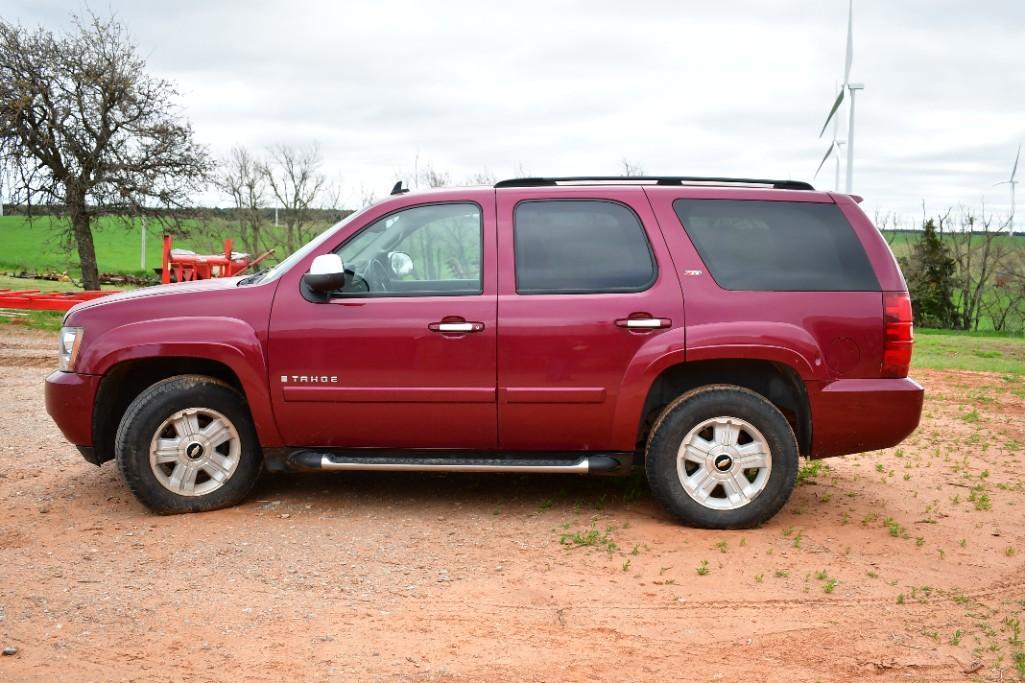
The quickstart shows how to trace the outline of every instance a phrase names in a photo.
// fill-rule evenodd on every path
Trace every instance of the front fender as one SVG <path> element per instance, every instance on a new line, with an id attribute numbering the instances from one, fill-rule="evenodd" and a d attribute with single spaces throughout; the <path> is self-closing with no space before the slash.
<path id="1" fill-rule="evenodd" d="M 252 327 L 241 319 L 219 316 L 190 316 L 134 322 L 112 328 L 104 332 L 96 339 L 86 339 L 75 370 L 86 374 L 103 375 L 116 365 L 128 361 L 166 357 L 183 357 L 209 360 L 225 365 L 238 377 L 246 397 L 262 447 L 280 447 L 281 441 L 273 417 L 267 385 L 267 369 L 263 346 Z"/>
<path id="2" fill-rule="evenodd" d="M 804 382 L 828 382 L 830 378 L 819 346 L 812 335 L 802 328 L 791 324 L 759 322 L 755 331 L 750 324 L 732 322 L 691 326 L 685 331 L 678 328 L 664 334 L 642 347 L 634 357 L 624 376 L 614 416 L 613 433 L 614 448 L 620 450 L 634 450 L 643 408 L 652 385 L 662 372 L 670 367 L 684 363 L 711 360 L 760 360 L 781 364 L 793 369 Z"/>

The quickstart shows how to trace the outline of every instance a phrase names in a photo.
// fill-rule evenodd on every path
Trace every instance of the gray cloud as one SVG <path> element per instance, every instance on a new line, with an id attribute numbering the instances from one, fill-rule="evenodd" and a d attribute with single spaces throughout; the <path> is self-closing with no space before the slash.
<path id="1" fill-rule="evenodd" d="M 829 140 L 816 138 L 842 72 L 846 14 L 845 0 L 707 3 L 652 0 L 630 4 L 600 0 L 553 3 L 393 2 L 174 2 L 107 0 L 129 28 L 154 71 L 177 82 L 198 136 L 220 154 L 236 143 L 257 147 L 280 141 L 320 141 L 332 174 L 342 176 L 352 199 L 362 186 L 386 190 L 398 170 L 410 168 L 416 155 L 461 179 L 485 168 L 500 176 L 513 175 L 520 166 L 538 174 L 614 173 L 625 156 L 652 173 L 774 176 L 810 179 Z M 1017 144 L 1025 135 L 1025 3 L 1018 0 L 901 0 L 856 0 L 854 78 L 868 85 L 858 98 L 855 191 L 866 197 L 865 210 L 918 216 L 923 199 L 932 208 L 982 201 L 994 211 L 1007 211 L 1007 189 L 991 186 L 1008 175 Z M 16 1 L 2 12 L 6 18 L 62 30 L 81 3 Z M 825 189 L 833 185 L 829 166 L 814 182 Z"/>

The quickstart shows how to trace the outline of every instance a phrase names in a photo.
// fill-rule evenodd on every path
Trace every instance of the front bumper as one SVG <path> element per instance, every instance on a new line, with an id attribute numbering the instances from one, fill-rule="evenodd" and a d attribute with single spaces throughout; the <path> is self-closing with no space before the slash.
<path id="1" fill-rule="evenodd" d="M 883 449 L 897 445 L 913 432 L 919 424 L 924 397 L 924 388 L 910 378 L 898 379 L 850 379 L 833 381 L 817 389 L 809 388 L 812 423 L 812 457 L 819 458 Z"/>
<path id="2" fill-rule="evenodd" d="M 91 447 L 93 443 L 92 427 L 93 405 L 100 376 L 80 374 L 70 372 L 54 371 L 45 380 L 45 402 L 47 411 L 68 441 L 79 447 Z"/>

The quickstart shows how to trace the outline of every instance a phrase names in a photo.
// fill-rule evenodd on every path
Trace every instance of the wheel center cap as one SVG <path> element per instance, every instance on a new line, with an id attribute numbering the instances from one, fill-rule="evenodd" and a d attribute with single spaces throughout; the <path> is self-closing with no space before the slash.
<path id="1" fill-rule="evenodd" d="M 204 448 L 201 443 L 195 442 L 191 442 L 186 448 L 186 454 L 189 458 L 194 460 L 199 458 L 203 456 L 204 452 Z"/>
<path id="2" fill-rule="evenodd" d="M 726 472 L 730 470 L 733 464 L 733 460 L 729 455 L 721 454 L 714 459 L 714 464 L 717 470 L 721 472 Z"/>

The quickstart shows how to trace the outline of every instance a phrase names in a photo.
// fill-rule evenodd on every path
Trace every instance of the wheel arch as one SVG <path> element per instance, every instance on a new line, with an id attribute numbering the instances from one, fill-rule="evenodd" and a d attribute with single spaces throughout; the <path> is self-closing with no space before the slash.
<path id="1" fill-rule="evenodd" d="M 783 412 L 794 431 L 797 440 L 799 453 L 806 455 L 811 451 L 812 431 L 810 405 L 804 381 L 795 369 L 783 362 L 746 358 L 720 358 L 676 363 L 664 368 L 653 378 L 641 407 L 639 419 L 635 425 L 637 447 L 643 449 L 651 428 L 663 408 L 685 392 L 707 385 L 720 384 L 736 385 L 753 391 L 764 397 Z"/>
<path id="2" fill-rule="evenodd" d="M 135 358 L 119 362 L 109 368 L 104 374 L 98 386 L 93 408 L 92 430 L 93 434 L 93 445 L 97 464 L 113 459 L 115 438 L 121 420 L 131 402 L 146 389 L 159 381 L 182 375 L 200 375 L 223 381 L 242 395 L 255 425 L 260 443 L 264 442 L 265 436 L 244 383 L 233 368 L 223 361 L 201 356 L 172 355 Z M 275 434 L 266 434 L 267 440 L 273 440 Z"/>

